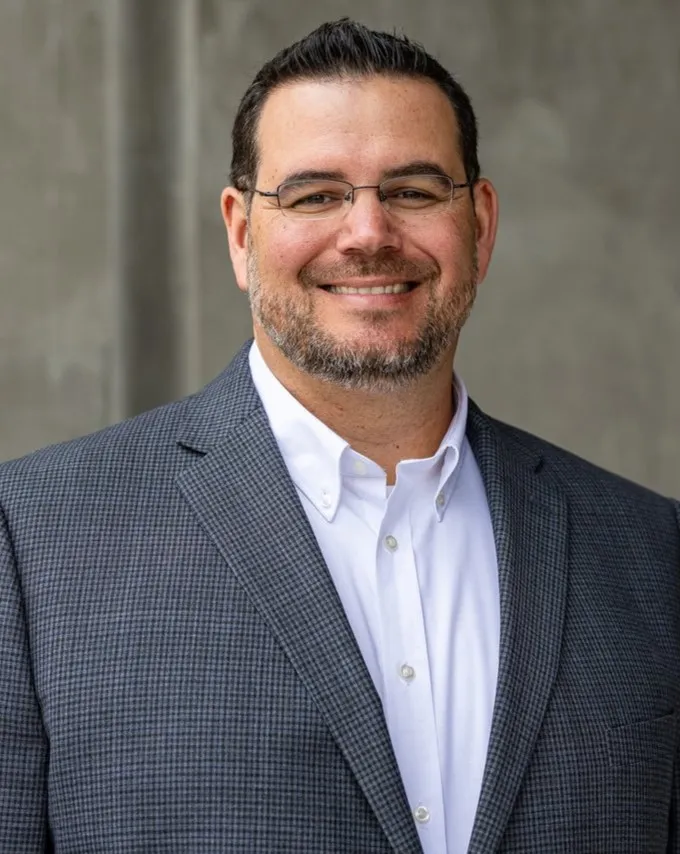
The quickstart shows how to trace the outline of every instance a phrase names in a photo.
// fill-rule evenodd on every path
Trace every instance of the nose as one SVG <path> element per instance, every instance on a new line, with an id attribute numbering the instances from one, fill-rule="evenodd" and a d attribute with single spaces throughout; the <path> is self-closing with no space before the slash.
<path id="1" fill-rule="evenodd" d="M 362 254 L 372 256 L 382 252 L 400 250 L 402 241 L 399 231 L 378 197 L 377 190 L 372 188 L 366 188 L 354 193 L 354 200 L 343 217 L 337 240 L 337 247 L 340 252 L 351 254 Z"/>

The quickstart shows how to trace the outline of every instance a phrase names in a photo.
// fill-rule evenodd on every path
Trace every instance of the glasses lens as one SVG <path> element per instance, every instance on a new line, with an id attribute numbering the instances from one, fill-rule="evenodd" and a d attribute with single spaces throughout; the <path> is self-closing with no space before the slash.
<path id="1" fill-rule="evenodd" d="M 319 217 L 330 216 L 338 212 L 342 209 L 345 197 L 353 191 L 351 185 L 344 182 L 325 180 L 305 180 L 294 182 L 288 182 L 281 185 L 278 190 L 279 200 L 280 205 L 286 215 L 304 217 Z"/>
<path id="2" fill-rule="evenodd" d="M 453 183 L 451 179 L 445 176 L 433 175 L 412 175 L 387 180 L 381 184 L 381 192 L 387 207 L 396 212 L 434 212 L 449 204 L 453 196 Z"/>

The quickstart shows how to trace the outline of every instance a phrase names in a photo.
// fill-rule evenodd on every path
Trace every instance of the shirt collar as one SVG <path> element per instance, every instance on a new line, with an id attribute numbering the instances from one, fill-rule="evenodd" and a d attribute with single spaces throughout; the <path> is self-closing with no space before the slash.
<path id="1" fill-rule="evenodd" d="M 438 450 L 432 459 L 441 459 L 441 465 L 436 493 L 434 500 L 434 509 L 439 521 L 441 521 L 455 486 L 467 448 L 466 429 L 468 413 L 468 395 L 467 390 L 462 380 L 454 373 L 453 384 L 455 399 L 455 408 L 454 415 L 448 429 L 441 442 Z"/>
<path id="2" fill-rule="evenodd" d="M 261 399 L 273 433 L 293 482 L 329 522 L 334 518 L 340 498 L 341 486 L 341 459 L 349 444 L 307 410 L 279 381 L 266 364 L 257 345 L 254 341 L 249 352 L 249 363 L 253 382 Z"/>
<path id="3" fill-rule="evenodd" d="M 306 409 L 278 380 L 266 364 L 254 340 L 249 351 L 249 364 L 253 381 L 264 407 L 271 428 L 293 482 L 328 522 L 333 520 L 340 502 L 343 476 L 358 475 L 384 477 L 384 472 L 375 463 L 360 455 L 350 447 L 348 443 Z M 437 488 L 432 500 L 437 517 L 441 521 L 455 484 L 454 474 L 459 470 L 466 446 L 465 434 L 468 410 L 468 395 L 464 383 L 454 374 L 453 386 L 456 398 L 455 414 L 435 454 L 427 460 L 402 461 L 396 469 L 407 466 L 437 473 Z"/>

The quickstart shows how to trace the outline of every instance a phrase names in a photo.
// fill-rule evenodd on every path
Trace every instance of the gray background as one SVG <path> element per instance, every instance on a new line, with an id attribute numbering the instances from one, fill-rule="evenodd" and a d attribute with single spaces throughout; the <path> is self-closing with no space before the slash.
<path id="1" fill-rule="evenodd" d="M 497 254 L 466 332 L 458 367 L 476 400 L 487 410 L 662 492 L 680 495 L 680 239 L 680 50 L 680 4 L 675 0 L 384 0 L 374 3 L 290 0 L 3 0 L 0 9 L 0 459 L 88 431 L 197 387 L 221 369 L 250 332 L 247 303 L 233 283 L 219 208 L 219 194 L 229 169 L 231 121 L 239 98 L 262 61 L 324 20 L 350 15 L 376 27 L 404 29 L 439 57 L 469 90 L 480 118 L 482 168 L 496 183 L 502 200 Z"/>

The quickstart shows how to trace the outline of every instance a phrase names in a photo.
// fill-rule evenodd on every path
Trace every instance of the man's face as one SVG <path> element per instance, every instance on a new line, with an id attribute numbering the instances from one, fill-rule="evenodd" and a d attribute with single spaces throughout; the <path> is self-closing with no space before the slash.
<path id="1" fill-rule="evenodd" d="M 249 294 L 258 341 L 264 335 L 300 370 L 350 388 L 384 390 L 405 385 L 453 355 L 459 333 L 473 304 L 477 284 L 488 264 L 490 250 L 480 229 L 468 189 L 457 190 L 450 206 L 429 214 L 403 217 L 384 209 L 374 189 L 358 190 L 353 205 L 335 217 L 305 220 L 284 215 L 273 200 L 254 195 L 248 218 L 234 190 L 231 202 L 223 200 L 237 282 Z M 275 90 L 263 106 L 258 135 L 260 163 L 256 185 L 259 190 L 273 190 L 297 172 L 313 170 L 332 173 L 356 186 L 379 184 L 386 176 L 411 164 L 429 163 L 462 184 L 466 179 L 459 150 L 456 117 L 447 97 L 431 82 L 395 77 L 373 77 L 357 80 L 294 83 Z M 369 288 L 396 285 L 396 293 L 369 293 Z M 337 293 L 336 287 L 358 289 L 359 293 Z M 479 203 L 489 206 L 484 192 Z"/>

